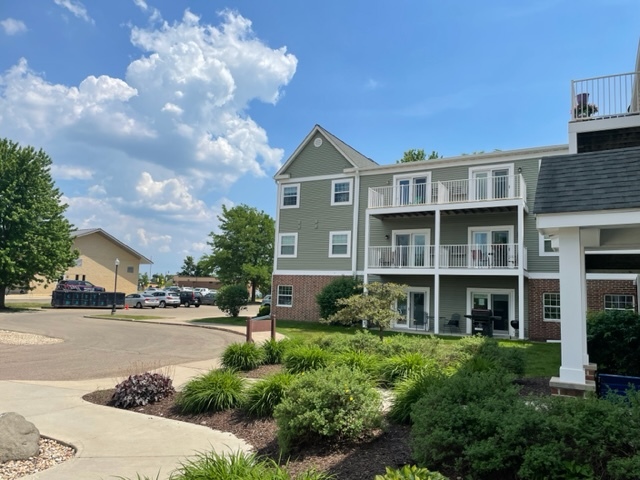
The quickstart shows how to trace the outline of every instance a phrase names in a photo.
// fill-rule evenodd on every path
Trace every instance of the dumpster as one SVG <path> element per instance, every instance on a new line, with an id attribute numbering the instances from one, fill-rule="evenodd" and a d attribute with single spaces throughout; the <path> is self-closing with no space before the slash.
<path id="1" fill-rule="evenodd" d="M 124 308 L 124 303 L 125 293 L 119 292 L 89 292 L 56 290 L 52 292 L 51 306 L 55 308 L 112 308 L 115 297 L 116 308 Z"/>

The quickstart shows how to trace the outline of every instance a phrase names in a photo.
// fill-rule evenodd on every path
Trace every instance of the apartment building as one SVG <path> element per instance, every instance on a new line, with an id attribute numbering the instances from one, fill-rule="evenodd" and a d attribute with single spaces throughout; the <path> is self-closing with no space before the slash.
<path id="1" fill-rule="evenodd" d="M 616 149 L 640 146 L 640 122 L 636 73 L 572 82 L 568 144 L 386 165 L 380 165 L 316 124 L 274 177 L 277 184 L 276 247 L 272 285 L 273 311 L 278 319 L 319 320 L 316 293 L 338 276 L 356 276 L 366 283 L 376 281 L 407 284 L 407 300 L 396 306 L 403 317 L 392 328 L 402 331 L 460 335 L 477 333 L 477 311 L 490 311 L 493 336 L 542 340 L 560 340 L 561 310 L 558 239 L 538 232 L 534 210 L 541 162 L 564 162 L 569 155 L 607 151 L 614 160 Z M 620 243 L 586 251 L 587 309 L 637 308 L 640 249 Z"/>

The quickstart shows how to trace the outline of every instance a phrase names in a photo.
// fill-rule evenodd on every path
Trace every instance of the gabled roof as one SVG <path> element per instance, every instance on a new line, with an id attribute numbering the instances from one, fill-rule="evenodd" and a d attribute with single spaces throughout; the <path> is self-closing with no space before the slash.
<path id="1" fill-rule="evenodd" d="M 305 138 L 287 160 L 274 176 L 282 175 L 302 150 L 312 139 L 317 133 L 321 133 L 344 158 L 355 168 L 361 168 L 375 166 L 379 165 L 375 161 L 365 156 L 317 124 Z"/>
<path id="2" fill-rule="evenodd" d="M 543 214 L 593 211 L 619 209 L 640 208 L 640 147 L 627 148 L 543 158 L 539 172 L 534 209 L 534 214 Z"/>
<path id="3" fill-rule="evenodd" d="M 101 234 L 111 241 L 119 246 L 123 249 L 139 259 L 141 264 L 153 264 L 152 260 L 149 259 L 144 256 L 117 239 L 100 228 L 94 228 L 90 229 L 79 229 L 71 233 L 72 237 L 74 238 L 91 235 L 92 234 L 97 233 Z"/>

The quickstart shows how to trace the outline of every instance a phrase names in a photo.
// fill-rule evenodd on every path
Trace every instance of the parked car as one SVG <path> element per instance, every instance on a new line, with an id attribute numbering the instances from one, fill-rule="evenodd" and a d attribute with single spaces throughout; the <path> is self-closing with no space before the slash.
<path id="1" fill-rule="evenodd" d="M 160 308 L 164 308 L 167 306 L 172 306 L 176 308 L 180 306 L 180 295 L 174 292 L 164 291 L 159 290 L 151 293 L 152 296 L 158 299 Z"/>
<path id="2" fill-rule="evenodd" d="M 150 294 L 142 293 L 134 293 L 125 296 L 125 306 L 137 308 L 149 307 L 153 309 L 159 306 L 159 300 L 155 297 Z"/>
<path id="3" fill-rule="evenodd" d="M 202 295 L 199 293 L 192 290 L 184 290 L 180 292 L 180 304 L 189 307 L 193 304 L 196 308 L 200 306 L 202 302 Z"/>
<path id="4" fill-rule="evenodd" d="M 210 292 L 210 289 L 205 287 L 198 287 L 193 289 L 194 291 L 199 293 L 204 296 L 205 295 Z"/>
<path id="5" fill-rule="evenodd" d="M 217 291 L 209 291 L 209 292 L 202 296 L 202 304 L 205 305 L 216 305 L 217 293 Z"/>
<path id="6" fill-rule="evenodd" d="M 93 291 L 100 292 L 104 292 L 106 288 L 99 286 L 94 285 L 90 282 L 83 280 L 62 280 L 57 283 L 56 290 L 73 291 L 85 291 L 89 292 Z"/>
<path id="7" fill-rule="evenodd" d="M 271 298 L 272 298 L 270 294 L 269 294 L 265 296 L 264 296 L 262 300 L 261 305 L 267 305 L 271 306 Z"/>
<path id="8" fill-rule="evenodd" d="M 164 291 L 176 293 L 178 296 L 181 290 L 182 289 L 178 286 L 171 286 L 164 289 L 166 290 Z"/>

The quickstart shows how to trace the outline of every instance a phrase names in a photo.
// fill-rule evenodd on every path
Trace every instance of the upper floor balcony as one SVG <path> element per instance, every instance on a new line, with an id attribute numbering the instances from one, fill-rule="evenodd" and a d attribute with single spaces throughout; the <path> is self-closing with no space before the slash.
<path id="1" fill-rule="evenodd" d="M 596 77 L 571 81 L 571 121 L 576 122 L 607 118 L 623 117 L 640 114 L 640 88 L 638 81 L 640 72 L 632 72 L 623 74 Z"/>
<path id="2" fill-rule="evenodd" d="M 441 205 L 449 205 L 469 203 L 485 204 L 490 202 L 516 200 L 526 200 L 526 184 L 521 174 L 513 175 L 506 175 L 490 171 L 474 175 L 474 178 L 448 181 L 428 182 L 426 176 L 418 176 L 397 181 L 395 185 L 369 188 L 368 197 L 368 208 L 373 209 Z"/>

